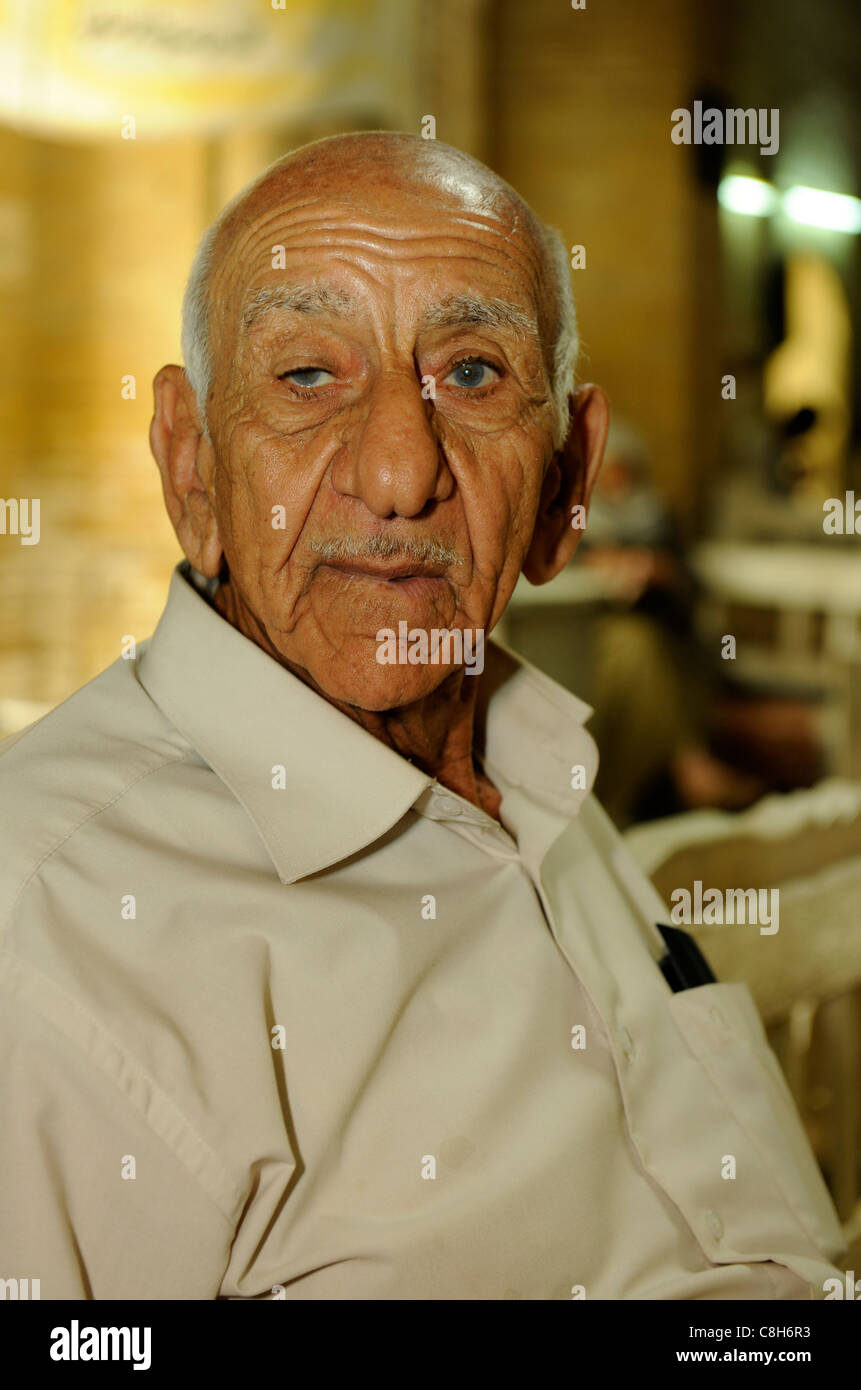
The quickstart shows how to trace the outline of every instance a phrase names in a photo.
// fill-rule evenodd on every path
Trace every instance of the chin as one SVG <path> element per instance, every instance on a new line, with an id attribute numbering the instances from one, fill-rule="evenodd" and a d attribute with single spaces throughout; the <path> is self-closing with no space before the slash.
<path id="1" fill-rule="evenodd" d="M 333 671 L 309 672 L 319 688 L 328 699 L 371 712 L 382 712 L 411 705 L 431 695 L 457 668 L 438 667 L 380 666 L 374 662 L 372 668 L 367 664 L 353 672 Z"/>

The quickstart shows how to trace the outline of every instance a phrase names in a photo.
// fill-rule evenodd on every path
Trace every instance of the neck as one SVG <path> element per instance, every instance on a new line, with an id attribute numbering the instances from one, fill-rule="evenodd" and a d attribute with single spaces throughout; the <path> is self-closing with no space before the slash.
<path id="1" fill-rule="evenodd" d="M 462 668 L 454 671 L 429 695 L 413 703 L 389 710 L 371 711 L 332 698 L 319 686 L 305 669 L 291 662 L 273 647 L 266 635 L 237 602 L 230 581 L 219 586 L 211 602 L 227 621 L 265 650 L 324 699 L 397 753 L 412 762 L 438 781 L 498 820 L 502 796 L 477 765 L 474 752 L 474 729 L 479 677 L 467 679 Z"/>

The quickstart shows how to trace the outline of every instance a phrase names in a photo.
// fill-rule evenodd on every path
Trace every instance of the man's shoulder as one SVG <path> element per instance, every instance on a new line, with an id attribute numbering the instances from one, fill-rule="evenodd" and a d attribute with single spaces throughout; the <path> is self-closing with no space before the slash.
<path id="1" fill-rule="evenodd" d="M 0 743 L 0 920 L 4 917 L 24 884 L 45 861 L 92 819 L 109 812 L 140 781 L 189 756 L 190 746 L 159 710 L 137 679 L 134 661 L 119 659 L 39 720 Z"/>

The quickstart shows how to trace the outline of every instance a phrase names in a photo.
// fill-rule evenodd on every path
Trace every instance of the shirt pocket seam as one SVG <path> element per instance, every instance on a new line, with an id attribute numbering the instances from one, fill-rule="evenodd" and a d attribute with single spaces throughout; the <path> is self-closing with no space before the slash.
<path id="1" fill-rule="evenodd" d="M 819 1252 L 827 1244 L 823 1213 L 819 1216 L 814 1196 L 808 1194 L 808 1182 L 794 1152 L 796 1145 L 790 1132 L 793 1126 L 809 1149 L 809 1143 L 791 1097 L 780 1085 L 779 1065 L 770 1048 L 761 1022 L 746 986 L 742 984 L 740 995 L 734 983 L 718 982 L 669 996 L 668 1005 L 677 1028 L 687 1046 L 712 1083 L 725 1107 L 746 1136 L 767 1175 L 797 1224 Z M 795 1184 L 787 1185 L 774 1154 L 769 1152 L 745 1114 L 745 1107 L 738 1104 L 723 1059 L 746 1060 L 758 1084 L 757 1088 L 767 1102 L 773 1129 L 792 1143 L 787 1158 L 797 1176 Z M 710 990 L 709 999 L 700 998 L 703 1008 L 731 1004 L 732 1021 L 741 1030 L 721 1037 L 712 1047 L 701 1041 L 704 1020 L 695 1019 L 690 1027 L 686 1013 L 690 1000 L 681 1005 L 675 1001 L 698 994 L 700 990 Z M 733 994 L 715 994 L 724 990 L 734 990 Z"/>

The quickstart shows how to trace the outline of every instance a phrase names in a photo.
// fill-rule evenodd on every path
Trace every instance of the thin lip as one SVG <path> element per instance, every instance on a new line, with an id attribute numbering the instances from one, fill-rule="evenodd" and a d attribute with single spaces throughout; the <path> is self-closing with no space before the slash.
<path id="1" fill-rule="evenodd" d="M 443 572 L 440 568 L 431 566 L 417 566 L 410 562 L 389 566 L 376 566 L 366 563 L 329 561 L 322 567 L 334 569 L 347 575 L 359 575 L 384 580 L 394 580 L 408 578 L 442 578 Z"/>

